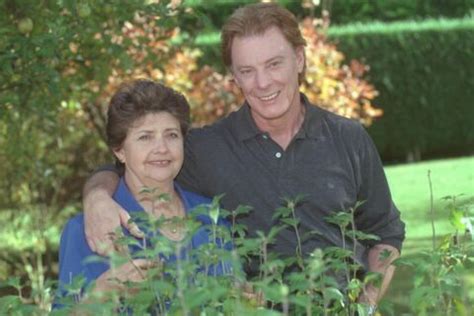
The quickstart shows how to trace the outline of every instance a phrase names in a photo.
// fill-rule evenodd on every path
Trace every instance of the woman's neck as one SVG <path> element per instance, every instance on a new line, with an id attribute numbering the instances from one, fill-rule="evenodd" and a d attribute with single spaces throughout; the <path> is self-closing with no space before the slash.
<path id="1" fill-rule="evenodd" d="M 132 177 L 127 177 L 127 172 L 125 175 L 125 181 L 131 192 L 137 201 L 149 215 L 157 219 L 163 219 L 164 221 L 159 229 L 164 236 L 171 240 L 178 241 L 183 239 L 186 233 L 184 224 L 180 220 L 185 217 L 185 209 L 184 204 L 179 194 L 175 190 L 173 182 L 154 186 L 147 186 L 137 181 L 133 181 Z"/>
<path id="2" fill-rule="evenodd" d="M 165 182 L 145 183 L 126 171 L 124 177 L 125 182 L 130 191 L 135 198 L 145 210 L 146 212 L 151 214 L 160 208 L 164 210 L 170 208 L 175 208 L 172 206 L 179 204 L 180 200 L 179 194 L 175 190 L 173 181 Z"/>

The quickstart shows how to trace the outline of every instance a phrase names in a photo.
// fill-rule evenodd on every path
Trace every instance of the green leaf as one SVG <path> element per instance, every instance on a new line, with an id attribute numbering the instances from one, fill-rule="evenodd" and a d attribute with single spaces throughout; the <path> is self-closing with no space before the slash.
<path id="1" fill-rule="evenodd" d="M 185 292 L 186 302 L 186 307 L 190 309 L 198 307 L 207 303 L 211 297 L 211 293 L 208 291 L 211 289 L 203 288 L 193 288 L 191 289 L 190 289 Z"/>
<path id="2" fill-rule="evenodd" d="M 335 288 L 324 288 L 323 293 L 324 299 L 327 301 L 342 301 L 344 300 L 344 296 L 339 289 Z"/>
<path id="3" fill-rule="evenodd" d="M 273 240 L 279 232 L 285 228 L 287 228 L 284 226 L 273 226 L 268 234 L 268 238 L 267 238 L 269 242 L 273 242 Z"/>
<path id="4" fill-rule="evenodd" d="M 380 237 L 376 235 L 372 234 L 368 234 L 360 231 L 347 230 L 345 235 L 351 238 L 355 238 L 355 240 L 380 240 Z"/>
<path id="5" fill-rule="evenodd" d="M 10 314 L 11 311 L 16 309 L 18 306 L 22 305 L 22 302 L 19 296 L 9 295 L 5 295 L 7 296 L 0 297 L 0 310 L 1 314 L 7 315 L 11 315 Z"/>
<path id="6" fill-rule="evenodd" d="M 299 306 L 305 308 L 310 304 L 311 300 L 311 298 L 307 295 L 292 295 L 291 297 L 290 295 L 289 301 L 297 306 Z"/>
<path id="7" fill-rule="evenodd" d="M 385 249 L 380 253 L 379 257 L 379 261 L 384 261 L 389 258 L 390 258 L 391 254 L 392 256 L 392 251 L 388 250 L 389 249 Z"/>
<path id="8" fill-rule="evenodd" d="M 429 306 L 436 306 L 439 302 L 438 300 L 439 294 L 437 290 L 431 287 L 425 286 L 416 286 L 410 296 L 410 302 L 411 306 L 413 306 L 415 311 L 419 311 L 420 312 L 425 310 Z"/>
<path id="9" fill-rule="evenodd" d="M 458 209 L 452 209 L 450 213 L 449 220 L 451 224 L 457 230 L 464 232 L 466 228 L 466 226 L 463 219 L 464 217 L 464 213 L 462 210 Z"/>
<path id="10" fill-rule="evenodd" d="M 335 224 L 339 226 L 340 227 L 345 227 L 350 223 L 352 219 L 352 215 L 351 213 L 343 212 L 339 212 L 334 214 L 333 215 L 324 217 L 324 218 L 327 222 Z"/>
<path id="11" fill-rule="evenodd" d="M 287 218 L 292 212 L 290 208 L 286 207 L 278 207 L 275 211 L 272 217 L 272 219 L 283 218 Z"/>
<path id="12" fill-rule="evenodd" d="M 0 288 L 5 287 L 9 287 L 9 286 L 13 287 L 18 290 L 22 288 L 21 284 L 20 277 L 16 276 L 14 277 L 10 277 L 5 281 L 0 282 Z"/>
<path id="13" fill-rule="evenodd" d="M 236 215 L 240 215 L 247 214 L 251 211 L 252 211 L 252 207 L 244 205 L 239 205 L 233 212 L 232 210 L 232 214 Z"/>
<path id="14" fill-rule="evenodd" d="M 300 221 L 298 218 L 282 218 L 281 221 L 286 224 L 293 227 L 297 227 L 299 225 Z"/>

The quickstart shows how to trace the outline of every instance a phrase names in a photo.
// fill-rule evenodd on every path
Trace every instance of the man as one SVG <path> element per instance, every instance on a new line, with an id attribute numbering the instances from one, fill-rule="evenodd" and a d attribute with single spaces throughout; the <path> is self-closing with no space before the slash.
<path id="1" fill-rule="evenodd" d="M 393 276 L 394 268 L 390 263 L 398 256 L 404 237 L 404 225 L 392 200 L 379 157 L 371 140 L 360 124 L 328 112 L 310 104 L 306 97 L 299 92 L 299 84 L 304 78 L 305 64 L 304 41 L 293 14 L 275 4 L 261 3 L 246 6 L 238 10 L 229 18 L 222 31 L 222 52 L 224 61 L 247 100 L 242 108 L 210 126 L 191 131 L 187 139 L 185 163 L 178 179 L 184 187 L 207 196 L 225 194 L 221 202 L 224 208 L 231 210 L 242 204 L 253 206 L 253 211 L 241 221 L 247 226 L 252 236 L 257 229 L 267 233 L 276 222 L 271 221 L 274 210 L 283 204 L 283 198 L 304 195 L 304 199 L 297 205 L 296 213 L 301 222 L 300 226 L 301 234 L 312 231 L 320 233 L 302 244 L 303 255 L 317 248 L 343 245 L 338 227 L 327 223 L 325 217 L 337 211 L 348 210 L 359 201 L 365 201 L 356 211 L 354 220 L 357 230 L 379 236 L 380 240 L 357 244 L 354 259 L 371 271 L 381 273 L 384 278 L 381 288 L 369 286 L 359 300 L 374 306 L 382 296 Z M 115 174 L 104 171 L 96 174 L 87 183 L 84 192 L 86 219 L 86 234 L 92 248 L 98 250 L 100 242 L 111 245 L 106 236 L 120 224 L 127 226 L 128 216 L 109 198 L 117 183 Z M 272 250 L 284 256 L 294 256 L 296 241 L 293 230 L 287 229 L 278 234 Z M 383 250 L 391 251 L 391 259 L 379 260 Z"/>

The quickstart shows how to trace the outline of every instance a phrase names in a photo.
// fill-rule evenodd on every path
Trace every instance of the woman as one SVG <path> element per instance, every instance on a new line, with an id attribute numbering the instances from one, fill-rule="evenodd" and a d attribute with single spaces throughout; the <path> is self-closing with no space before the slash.
<path id="1" fill-rule="evenodd" d="M 162 224 L 157 231 L 142 226 L 148 237 L 136 244 L 153 244 L 154 236 L 164 237 L 181 245 L 182 251 L 175 255 L 159 255 L 161 261 L 167 262 L 186 258 L 190 250 L 217 241 L 209 229 L 203 226 L 194 231 L 193 236 L 187 236 L 187 230 L 181 219 L 188 218 L 196 206 L 204 204 L 208 205 L 212 202 L 207 198 L 182 189 L 174 180 L 183 165 L 183 141 L 189 126 L 189 105 L 184 97 L 173 90 L 155 82 L 146 80 L 138 80 L 121 87 L 111 99 L 108 112 L 107 131 L 108 144 L 116 157 L 117 165 L 124 171 L 113 199 L 132 215 L 148 215 L 152 218 L 159 219 Z M 61 238 L 59 268 L 60 293 L 67 294 L 69 285 L 76 276 L 82 275 L 86 281 L 82 288 L 95 280 L 94 291 L 106 292 L 112 290 L 125 291 L 124 283 L 128 281 L 139 282 L 144 280 L 147 269 L 156 265 L 158 261 L 133 257 L 139 247 L 129 247 L 132 257 L 128 262 L 118 267 L 111 268 L 108 262 L 83 261 L 94 254 L 85 240 L 83 213 L 68 221 Z M 230 264 L 221 262 L 208 269 L 210 274 L 220 275 L 230 273 Z M 204 225 L 212 224 L 212 218 L 201 215 L 196 218 Z M 220 219 L 216 224 L 222 226 Z"/>

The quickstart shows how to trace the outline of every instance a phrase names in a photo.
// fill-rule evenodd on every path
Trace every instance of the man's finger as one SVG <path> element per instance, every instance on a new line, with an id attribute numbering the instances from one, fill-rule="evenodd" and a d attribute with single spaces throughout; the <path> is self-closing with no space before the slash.
<path id="1" fill-rule="evenodd" d="M 129 252 L 129 249 L 127 245 L 122 243 L 116 243 L 118 242 L 114 243 L 114 250 L 118 253 L 123 256 L 127 256 Z"/>
<path id="2" fill-rule="evenodd" d="M 91 249 L 92 251 L 97 253 L 97 247 L 94 241 L 95 240 L 86 236 L 86 239 L 87 243 Z"/>
<path id="3" fill-rule="evenodd" d="M 121 225 L 127 229 L 130 233 L 132 235 L 138 238 L 144 238 L 144 233 L 138 228 L 137 224 L 132 221 L 131 222 L 130 216 L 126 211 L 122 210 L 121 209 L 119 214 Z"/>
<path id="4" fill-rule="evenodd" d="M 86 240 L 91 250 L 97 254 L 103 256 L 108 256 L 113 248 L 114 248 L 114 240 L 108 237 L 107 238 L 99 239 L 90 238 L 86 236 Z"/>
<path id="5" fill-rule="evenodd" d="M 97 247 L 97 251 L 96 251 L 99 255 L 106 256 L 110 256 L 113 251 L 114 251 L 115 247 L 115 242 L 116 238 L 114 233 L 110 233 L 106 235 L 106 238 L 96 241 Z"/>
<path id="6" fill-rule="evenodd" d="M 158 267 L 159 267 L 162 265 L 160 261 L 155 260 L 143 259 L 136 259 L 135 262 L 136 266 L 143 270 L 152 269 Z"/>

